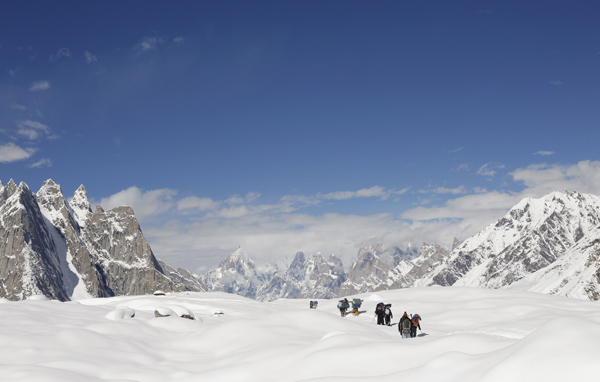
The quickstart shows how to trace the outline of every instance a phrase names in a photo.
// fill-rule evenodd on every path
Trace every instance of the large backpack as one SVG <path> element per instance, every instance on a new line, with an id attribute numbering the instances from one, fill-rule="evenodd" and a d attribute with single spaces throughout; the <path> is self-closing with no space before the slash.
<path id="1" fill-rule="evenodd" d="M 402 324 L 402 328 L 405 329 L 410 329 L 411 327 L 411 321 L 407 316 L 407 318 L 403 320 Z"/>
<path id="2" fill-rule="evenodd" d="M 413 324 L 414 326 L 418 326 L 419 325 L 419 321 L 420 317 L 417 313 L 412 319 Z"/>

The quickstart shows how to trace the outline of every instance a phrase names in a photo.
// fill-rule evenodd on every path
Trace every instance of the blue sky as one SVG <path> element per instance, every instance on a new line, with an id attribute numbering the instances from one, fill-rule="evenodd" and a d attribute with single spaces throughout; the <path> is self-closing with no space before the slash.
<path id="1" fill-rule="evenodd" d="M 252 257 L 283 261 L 297 251 L 335 253 L 348 264 L 360 246 L 380 240 L 389 246 L 419 246 L 424 241 L 450 246 L 454 237 L 467 238 L 498 218 L 522 198 L 564 189 L 600 194 L 598 146 L 600 135 L 600 3 L 584 1 L 439 1 L 417 2 L 393 1 L 218 1 L 114 1 L 5 1 L 0 4 L 0 181 L 26 182 L 34 192 L 50 177 L 70 196 L 83 183 L 92 202 L 110 208 L 120 204 L 131 204 L 156 255 L 172 265 L 199 271 L 211 267 L 240 245 Z"/>

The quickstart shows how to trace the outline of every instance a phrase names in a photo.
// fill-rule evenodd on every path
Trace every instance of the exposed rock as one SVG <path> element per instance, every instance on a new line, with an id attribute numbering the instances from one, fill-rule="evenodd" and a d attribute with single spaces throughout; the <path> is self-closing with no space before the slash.
<path id="1" fill-rule="evenodd" d="M 24 182 L 17 186 L 12 178 L 7 185 L 0 186 L 0 296 L 13 300 L 24 299 L 32 295 L 42 295 L 63 301 L 81 298 L 142 294 L 148 294 L 157 289 L 172 291 L 197 290 L 198 283 L 187 283 L 168 277 L 151 250 L 130 207 L 118 207 L 107 212 L 98 206 L 95 213 L 91 211 L 85 188 L 80 185 L 70 202 L 66 200 L 59 185 L 48 179 L 35 195 Z"/>

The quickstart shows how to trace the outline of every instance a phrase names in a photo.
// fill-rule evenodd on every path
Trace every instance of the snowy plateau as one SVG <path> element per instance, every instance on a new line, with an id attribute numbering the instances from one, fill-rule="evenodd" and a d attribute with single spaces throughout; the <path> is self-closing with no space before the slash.
<path id="1" fill-rule="evenodd" d="M 401 289 L 354 295 L 364 300 L 359 315 L 340 316 L 335 300 L 320 300 L 317 309 L 309 309 L 309 299 L 282 299 L 271 302 L 262 302 L 227 293 L 179 292 L 164 295 L 126 296 L 63 302 L 38 298 L 22 301 L 0 300 L 0 380 L 15 382 L 75 382 L 252 381 L 260 382 L 277 381 L 406 381 L 442 382 L 597 381 L 600 371 L 600 305 L 596 302 L 530 292 L 460 287 L 426 287 Z M 422 316 L 421 329 L 415 338 L 401 338 L 396 326 L 403 311 Z M 377 302 L 391 303 L 394 316 L 391 327 L 375 324 L 373 312 Z M 157 310 L 187 312 L 195 319 L 186 319 L 175 316 L 154 317 Z"/>

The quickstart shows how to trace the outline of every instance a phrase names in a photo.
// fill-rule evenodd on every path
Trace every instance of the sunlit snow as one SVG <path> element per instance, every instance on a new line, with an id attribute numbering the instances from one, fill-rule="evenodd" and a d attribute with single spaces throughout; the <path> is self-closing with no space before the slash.
<path id="1" fill-rule="evenodd" d="M 279 300 L 272 302 L 260 302 L 225 293 L 168 293 L 164 297 L 154 295 L 83 300 L 63 303 L 36 298 L 21 302 L 0 301 L 0 381 L 293 381 L 396 381 L 403 380 L 422 381 L 591 381 L 600 376 L 600 303 L 525 292 L 454 287 L 432 287 L 377 292 L 353 296 L 364 300 L 360 315 L 341 317 L 336 307 L 337 300 L 318 300 L 318 309 L 309 309 L 309 300 Z M 396 324 L 404 311 L 422 315 L 421 330 L 416 338 L 401 339 Z M 373 312 L 377 302 L 392 303 L 393 327 L 376 325 Z M 155 317 L 154 310 L 164 313 L 191 313 L 195 320 L 176 317 Z"/>

